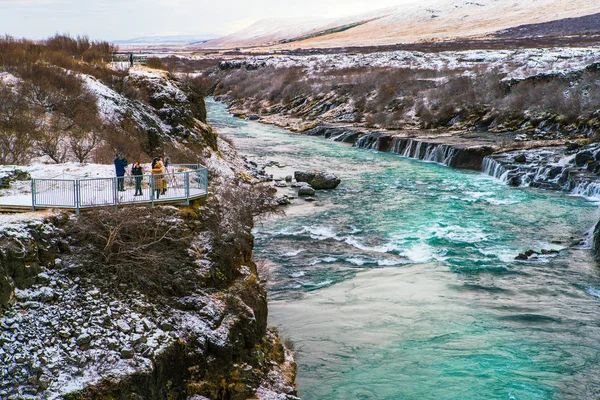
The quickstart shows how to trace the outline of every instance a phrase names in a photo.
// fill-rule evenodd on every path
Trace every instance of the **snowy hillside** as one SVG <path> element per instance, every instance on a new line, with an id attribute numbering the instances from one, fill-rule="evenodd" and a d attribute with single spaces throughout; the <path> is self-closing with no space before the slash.
<path id="1" fill-rule="evenodd" d="M 209 41 L 199 46 L 201 48 L 219 48 L 273 46 L 283 49 L 287 48 L 330 47 L 391 44 L 413 42 L 423 40 L 436 40 L 463 37 L 483 36 L 494 32 L 524 24 L 541 23 L 559 19 L 577 17 L 596 13 L 600 8 L 600 0 L 517 0 L 513 1 L 489 0 L 470 1 L 466 0 L 428 0 L 379 10 L 346 18 L 332 20 L 280 21 L 267 20 L 261 21 L 241 31 L 225 37 Z"/>

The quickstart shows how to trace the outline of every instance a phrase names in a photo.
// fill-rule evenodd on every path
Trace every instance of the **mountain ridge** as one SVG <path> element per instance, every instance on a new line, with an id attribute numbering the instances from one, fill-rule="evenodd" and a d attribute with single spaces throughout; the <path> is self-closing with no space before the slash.
<path id="1" fill-rule="evenodd" d="M 450 40 L 458 38 L 477 38 L 489 36 L 497 32 L 514 28 L 519 26 L 540 24 L 562 19 L 577 18 L 598 13 L 600 9 L 600 0 L 557 0 L 518 0 L 509 3 L 498 0 L 481 0 L 477 2 L 464 0 L 438 0 L 385 8 L 358 15 L 335 19 L 273 20 L 261 20 L 238 32 L 194 46 L 195 49 L 262 48 L 285 50 L 300 48 L 327 48 L 357 46 L 375 46 L 426 41 Z"/>

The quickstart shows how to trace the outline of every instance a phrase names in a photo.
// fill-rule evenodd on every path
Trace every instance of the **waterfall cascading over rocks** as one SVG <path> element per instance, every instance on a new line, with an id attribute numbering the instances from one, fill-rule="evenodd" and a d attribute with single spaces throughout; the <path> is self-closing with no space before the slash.
<path id="1" fill-rule="evenodd" d="M 527 186 L 545 189 L 566 191 L 572 194 L 592 198 L 600 198 L 600 144 L 593 144 L 574 150 L 568 150 L 566 146 L 541 148 L 530 150 L 518 150 L 490 155 L 484 159 L 482 167 L 483 172 L 507 183 L 512 186 Z"/>
<path id="2" fill-rule="evenodd" d="M 458 169 L 468 169 L 481 170 L 484 157 L 494 151 L 494 148 L 490 146 L 466 146 L 436 142 L 396 136 L 376 132 L 362 136 L 355 142 L 354 147 L 395 153 L 405 157 L 434 162 Z"/>
<path id="3" fill-rule="evenodd" d="M 310 136 L 322 136 L 326 138 L 334 141 L 348 143 L 354 143 L 357 139 L 360 134 L 358 131 L 352 129 L 335 127 L 321 126 L 317 126 L 317 127 L 307 130 L 301 133 Z"/>

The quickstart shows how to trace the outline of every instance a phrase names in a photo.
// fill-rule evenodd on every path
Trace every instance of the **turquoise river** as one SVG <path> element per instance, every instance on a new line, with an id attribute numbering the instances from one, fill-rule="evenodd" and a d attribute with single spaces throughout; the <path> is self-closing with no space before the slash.
<path id="1" fill-rule="evenodd" d="M 586 242 L 597 216 L 597 204 L 573 196 L 540 190 L 512 188 L 481 173 L 458 170 L 388 154 L 356 149 L 344 144 L 295 134 L 269 125 L 233 118 L 222 104 L 208 100 L 209 121 L 221 135 L 231 138 L 240 153 L 261 162 L 274 161 L 285 167 L 268 169 L 278 178 L 297 170 L 324 170 L 337 174 L 343 182 L 336 190 L 318 193 L 314 204 L 297 199 L 284 216 L 268 219 L 256 225 L 255 257 L 269 272 L 269 321 L 294 342 L 297 357 L 299 394 L 304 400 L 397 399 L 600 399 L 600 274 Z M 515 261 L 516 254 L 528 250 L 560 250 L 559 254 L 546 255 L 530 261 Z"/>

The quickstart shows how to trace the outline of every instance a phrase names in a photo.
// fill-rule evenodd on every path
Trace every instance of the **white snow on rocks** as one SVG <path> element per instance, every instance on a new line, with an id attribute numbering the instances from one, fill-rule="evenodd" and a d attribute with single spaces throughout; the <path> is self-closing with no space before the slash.
<path id="1" fill-rule="evenodd" d="M 558 73 L 571 71 L 582 68 L 594 62 L 600 62 L 600 54 L 593 48 L 545 48 L 541 49 L 487 50 L 451 51 L 435 53 L 427 53 L 415 51 L 397 51 L 360 54 L 343 53 L 300 56 L 286 55 L 273 55 L 249 57 L 243 61 L 239 60 L 227 61 L 234 64 L 238 63 L 255 67 L 266 66 L 278 68 L 284 68 L 298 66 L 306 69 L 309 73 L 321 69 L 341 69 L 359 67 L 377 67 L 406 68 L 427 70 L 434 69 L 440 70 L 445 69 L 453 70 L 486 67 L 496 67 L 509 74 L 509 78 L 520 79 L 542 73 Z"/>

